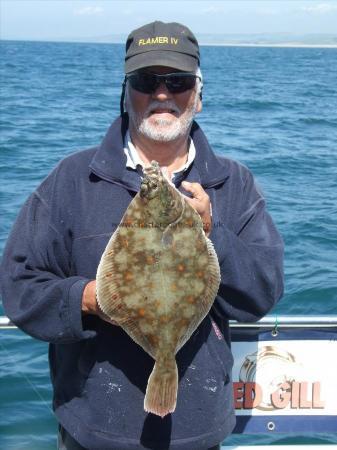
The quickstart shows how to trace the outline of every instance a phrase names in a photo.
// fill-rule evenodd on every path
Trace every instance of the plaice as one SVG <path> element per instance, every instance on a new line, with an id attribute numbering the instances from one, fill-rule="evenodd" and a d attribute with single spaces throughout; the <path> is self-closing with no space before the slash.
<path id="1" fill-rule="evenodd" d="M 217 257 L 211 241 L 205 235 L 201 218 L 180 193 L 165 177 L 156 161 L 152 161 L 151 165 L 144 169 L 144 176 L 140 190 L 129 205 L 118 227 L 110 239 L 102 256 L 97 272 L 96 280 L 98 304 L 102 311 L 126 331 L 130 337 L 146 351 L 156 362 L 149 378 L 144 401 L 144 410 L 163 417 L 175 411 L 178 387 L 178 372 L 175 358 L 175 354 L 186 342 L 210 310 L 220 284 L 220 272 Z"/>

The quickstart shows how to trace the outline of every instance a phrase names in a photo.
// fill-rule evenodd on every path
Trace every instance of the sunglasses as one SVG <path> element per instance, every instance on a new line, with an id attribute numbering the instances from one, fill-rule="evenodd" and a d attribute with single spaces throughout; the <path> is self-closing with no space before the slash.
<path id="1" fill-rule="evenodd" d="M 125 76 L 127 81 L 128 80 L 132 88 L 145 94 L 153 94 L 157 89 L 161 83 L 164 83 L 168 91 L 173 94 L 181 93 L 194 88 L 196 81 L 199 77 L 192 73 L 183 72 L 179 73 L 157 74 L 146 72 L 135 72 Z"/>

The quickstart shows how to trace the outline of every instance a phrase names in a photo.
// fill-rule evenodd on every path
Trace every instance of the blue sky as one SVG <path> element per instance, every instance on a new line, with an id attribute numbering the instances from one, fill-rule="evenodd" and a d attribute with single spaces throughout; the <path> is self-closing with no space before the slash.
<path id="1" fill-rule="evenodd" d="M 126 34 L 133 29 L 154 20 L 173 21 L 183 22 L 196 33 L 274 33 L 281 32 L 306 34 L 311 33 L 337 33 L 337 0 L 294 0 L 290 1 L 272 0 L 258 1 L 252 0 L 238 1 L 191 1 L 187 0 L 155 1 L 79 0 L 0 0 L 0 35 L 2 39 L 68 40 L 86 38 L 90 39 L 115 34 Z"/>

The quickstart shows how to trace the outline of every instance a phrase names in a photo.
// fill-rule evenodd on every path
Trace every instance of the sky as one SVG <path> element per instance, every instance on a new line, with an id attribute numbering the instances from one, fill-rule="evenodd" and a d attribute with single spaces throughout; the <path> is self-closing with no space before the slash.
<path id="1" fill-rule="evenodd" d="M 150 1 L 88 0 L 0 0 L 0 39 L 65 40 L 87 39 L 89 41 L 100 37 L 118 34 L 127 35 L 131 30 L 154 20 L 181 22 L 190 27 L 195 34 L 225 34 L 284 33 L 307 34 L 316 33 L 330 33 L 337 34 L 337 0 L 273 0 L 257 1 L 253 0 L 237 1 L 225 0 L 211 1 L 174 0 L 168 1 L 154 0 Z"/>

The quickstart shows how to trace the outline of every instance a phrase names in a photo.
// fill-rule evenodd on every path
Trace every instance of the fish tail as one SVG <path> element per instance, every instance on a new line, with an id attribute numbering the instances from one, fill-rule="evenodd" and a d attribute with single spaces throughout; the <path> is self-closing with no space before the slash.
<path id="1" fill-rule="evenodd" d="M 176 405 L 178 382 L 178 371 L 174 357 L 172 361 L 162 360 L 156 361 L 152 372 L 149 378 L 144 403 L 144 409 L 146 412 L 150 412 L 163 418 L 167 414 L 174 412 Z"/>

